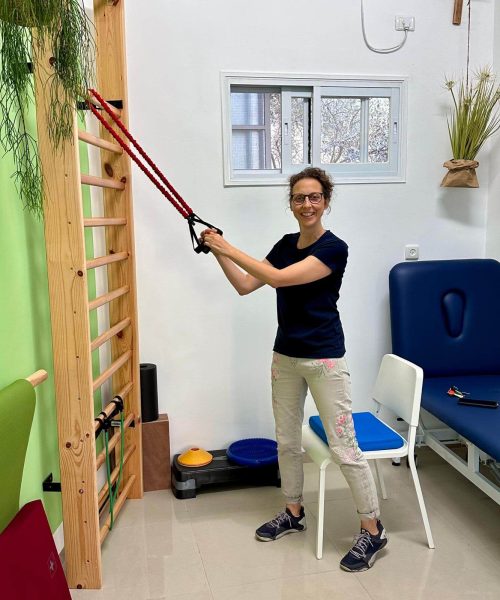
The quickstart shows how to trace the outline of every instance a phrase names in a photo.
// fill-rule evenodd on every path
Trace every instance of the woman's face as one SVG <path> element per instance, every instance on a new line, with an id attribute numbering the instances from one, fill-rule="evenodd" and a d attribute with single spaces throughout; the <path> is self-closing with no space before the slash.
<path id="1" fill-rule="evenodd" d="M 294 215 L 301 227 L 312 228 L 321 224 L 321 218 L 328 204 L 323 195 L 323 191 L 321 183 L 313 178 L 303 178 L 294 185 L 292 191 L 292 197 L 290 201 L 290 207 Z"/>

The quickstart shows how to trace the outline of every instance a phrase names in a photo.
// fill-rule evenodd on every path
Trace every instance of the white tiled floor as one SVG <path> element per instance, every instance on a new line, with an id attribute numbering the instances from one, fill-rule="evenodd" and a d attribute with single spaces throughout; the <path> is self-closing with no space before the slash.
<path id="1" fill-rule="evenodd" d="M 178 500 L 168 491 L 146 493 L 143 501 L 128 501 L 103 547 L 103 590 L 72 591 L 73 600 L 244 600 L 403 599 L 455 600 L 475 598 L 483 600 L 500 598 L 500 507 L 428 449 L 419 449 L 419 473 L 436 546 L 435 550 L 428 549 L 409 470 L 405 466 L 393 467 L 388 460 L 383 469 L 390 499 L 381 502 L 382 519 L 389 535 L 389 543 L 371 570 L 357 575 L 341 571 L 337 563 L 349 547 L 358 525 L 349 489 L 336 466 L 329 467 L 326 513 L 324 557 L 319 562 L 315 557 L 317 468 L 311 463 L 305 464 L 305 501 L 308 529 L 305 533 L 289 535 L 273 543 L 259 543 L 253 536 L 256 527 L 283 508 L 280 489 L 269 487 L 199 492 L 195 499 Z"/>

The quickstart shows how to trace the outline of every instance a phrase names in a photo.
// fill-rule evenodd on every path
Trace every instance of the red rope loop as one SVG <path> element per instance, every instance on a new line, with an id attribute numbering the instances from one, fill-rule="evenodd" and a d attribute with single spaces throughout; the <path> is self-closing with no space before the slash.
<path id="1" fill-rule="evenodd" d="M 98 100 L 102 107 L 118 126 L 124 134 L 136 148 L 139 153 L 144 159 L 164 185 L 163 186 L 141 161 L 137 155 L 132 150 L 123 140 L 120 136 L 102 116 L 91 102 L 87 101 L 88 106 L 91 111 L 105 128 L 159 190 L 172 204 L 184 218 L 188 218 L 193 212 L 189 206 L 182 198 L 159 169 L 129 132 L 121 121 L 111 110 L 107 102 L 94 90 L 90 89 L 90 93 Z"/>

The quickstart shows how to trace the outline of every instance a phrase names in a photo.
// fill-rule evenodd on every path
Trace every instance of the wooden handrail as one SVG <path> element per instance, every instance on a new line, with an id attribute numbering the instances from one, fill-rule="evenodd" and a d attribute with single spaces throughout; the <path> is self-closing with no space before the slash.
<path id="1" fill-rule="evenodd" d="M 120 431 L 117 431 L 110 440 L 108 446 L 108 451 L 111 452 L 112 450 L 121 439 L 121 435 Z M 96 460 L 96 469 L 98 469 L 104 464 L 106 455 L 105 448 L 97 455 Z M 126 430 L 135 419 L 135 415 L 131 413 L 127 417 L 124 422 L 124 430 Z"/>
<path id="2" fill-rule="evenodd" d="M 89 302 L 89 311 L 97 308 L 107 303 L 128 293 L 130 289 L 128 285 L 122 287 L 102 295 Z"/>
<path id="3" fill-rule="evenodd" d="M 88 185 L 105 188 L 109 188 L 119 190 L 125 190 L 125 183 L 111 178 L 104 178 L 86 174 L 81 174 L 81 184 Z"/>
<path id="4" fill-rule="evenodd" d="M 128 493 L 134 482 L 137 477 L 132 473 L 124 486 L 114 506 L 114 520 L 117 517 L 127 497 Z M 111 520 L 111 516 L 108 516 L 104 525 L 100 530 L 100 536 L 101 546 L 110 530 Z"/>
<path id="5" fill-rule="evenodd" d="M 131 323 L 130 317 L 127 317 L 109 329 L 99 336 L 94 339 L 91 344 L 91 351 L 95 350 L 101 346 L 107 341 L 124 329 Z"/>
<path id="6" fill-rule="evenodd" d="M 26 378 L 27 381 L 31 383 L 33 387 L 36 387 L 48 378 L 48 374 L 47 371 L 43 370 L 38 370 Z"/>
<path id="7" fill-rule="evenodd" d="M 120 145 L 98 137 L 85 131 L 79 130 L 78 133 L 78 138 L 82 141 L 87 143 L 93 146 L 101 148 L 118 154 L 122 154 L 123 150 Z"/>
<path id="8" fill-rule="evenodd" d="M 107 481 L 99 492 L 98 497 L 98 504 L 101 505 L 106 498 L 108 494 L 109 486 Z M 136 448 L 135 444 L 133 444 L 127 448 L 124 454 L 123 461 L 123 465 L 125 465 Z M 118 477 L 120 469 L 119 463 L 112 472 L 110 476 L 111 481 L 111 485 L 113 485 Z"/>
<path id="9" fill-rule="evenodd" d="M 129 255 L 128 252 L 119 252 L 88 260 L 86 264 L 87 269 L 93 269 L 102 266 L 128 259 Z"/>
<path id="10" fill-rule="evenodd" d="M 126 363 L 132 356 L 132 352 L 129 350 L 125 352 L 106 369 L 98 378 L 94 380 L 93 385 L 93 391 L 95 392 L 98 388 L 102 386 L 104 382 L 108 379 Z"/>
<path id="11" fill-rule="evenodd" d="M 90 227 L 113 226 L 121 226 L 127 224 L 127 219 L 124 217 L 93 217 L 84 219 L 84 227 Z"/>

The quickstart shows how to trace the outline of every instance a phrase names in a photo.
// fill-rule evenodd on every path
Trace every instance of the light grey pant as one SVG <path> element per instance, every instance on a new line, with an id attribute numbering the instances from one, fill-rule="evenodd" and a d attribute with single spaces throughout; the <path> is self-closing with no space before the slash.
<path id="1" fill-rule="evenodd" d="M 282 488 L 287 503 L 302 503 L 303 483 L 303 466 L 301 441 L 305 399 L 308 387 L 314 400 L 327 435 L 333 459 L 339 466 L 351 490 L 360 519 L 378 518 L 380 514 L 376 489 L 372 473 L 367 462 L 358 446 L 353 425 L 350 391 L 350 376 L 345 358 L 306 359 L 289 357 L 275 352 L 273 356 L 272 369 L 272 395 Z"/>

